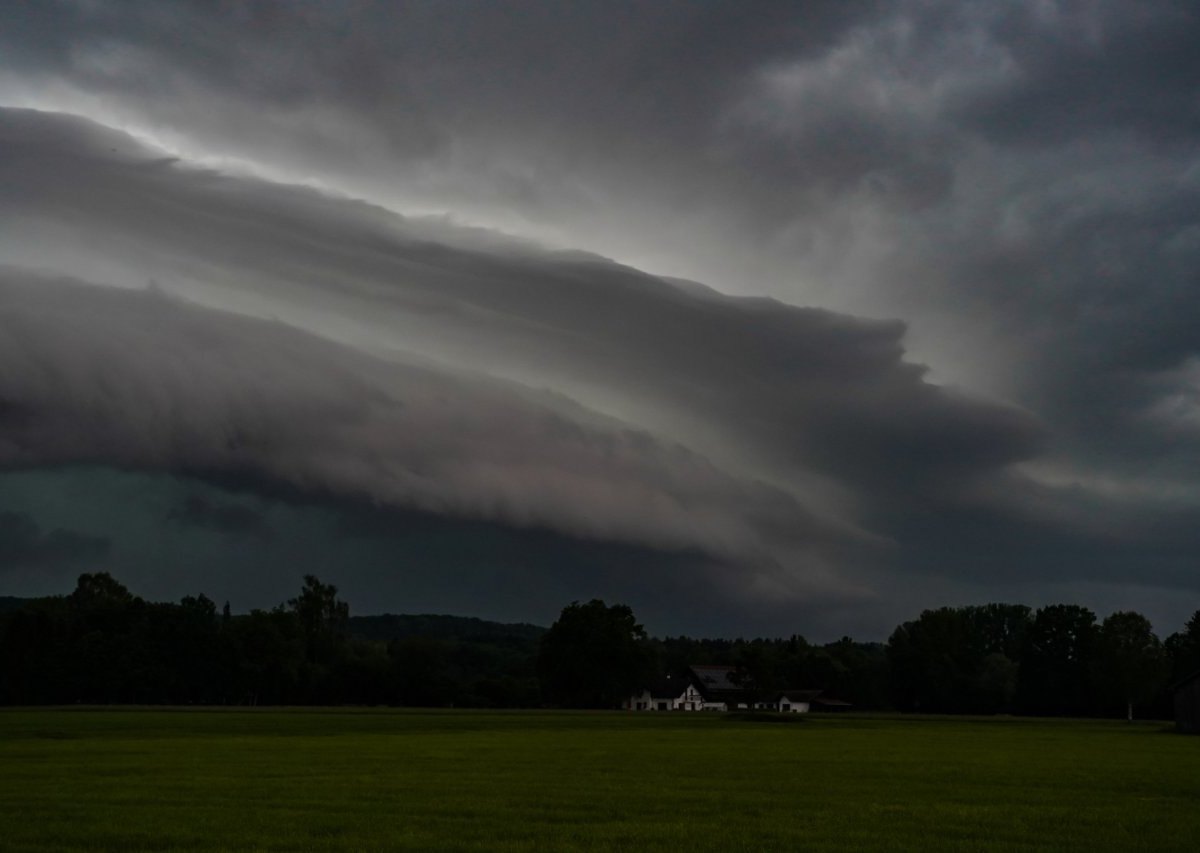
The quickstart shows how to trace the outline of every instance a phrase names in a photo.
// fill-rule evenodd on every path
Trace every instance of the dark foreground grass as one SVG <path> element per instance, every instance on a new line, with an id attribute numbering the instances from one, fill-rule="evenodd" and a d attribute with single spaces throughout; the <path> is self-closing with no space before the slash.
<path id="1" fill-rule="evenodd" d="M 800 724 L 768 725 L 707 715 L 326 711 L 0 710 L 0 849 L 8 851 L 147 850 L 483 850 L 487 851 L 628 850 L 816 851 L 948 849 L 969 850 L 1195 850 L 1200 848 L 1200 739 L 1174 735 L 1162 724 L 809 716 Z"/>

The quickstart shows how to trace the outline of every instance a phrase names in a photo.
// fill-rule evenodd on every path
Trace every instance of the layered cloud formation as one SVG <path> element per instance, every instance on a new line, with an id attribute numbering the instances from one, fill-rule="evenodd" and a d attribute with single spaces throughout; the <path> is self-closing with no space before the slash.
<path id="1" fill-rule="evenodd" d="M 252 491 L 532 531 L 644 550 L 693 567 L 699 606 L 751 631 L 756 607 L 835 608 L 854 625 L 881 630 L 904 608 L 967 598 L 1081 596 L 1103 608 L 1129 599 L 1173 619 L 1177 589 L 1197 590 L 1200 351 L 1200 166 L 1195 155 L 1198 14 L 1186 3 L 1141 10 L 1121 4 L 760 4 L 754 9 L 688 4 L 492 4 L 467 10 L 444 4 L 236 5 L 48 3 L 21 9 L 0 45 L 0 383 L 0 465 L 25 471 L 85 465 L 177 475 Z M 160 523 L 229 534 L 220 505 L 179 495 Z"/>

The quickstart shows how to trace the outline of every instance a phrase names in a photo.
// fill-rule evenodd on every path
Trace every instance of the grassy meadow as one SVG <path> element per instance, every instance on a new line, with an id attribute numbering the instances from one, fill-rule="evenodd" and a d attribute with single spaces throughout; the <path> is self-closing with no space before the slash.
<path id="1" fill-rule="evenodd" d="M 720 715 L 349 710 L 70 710 L 0 710 L 0 849 L 7 851 L 144 850 L 412 850 L 416 851 L 703 850 L 735 851 L 968 849 L 973 850 L 1195 850 L 1200 836 L 1200 738 L 1174 735 L 1163 723 L 836 716 L 810 716 L 785 725 L 727 719 Z"/>

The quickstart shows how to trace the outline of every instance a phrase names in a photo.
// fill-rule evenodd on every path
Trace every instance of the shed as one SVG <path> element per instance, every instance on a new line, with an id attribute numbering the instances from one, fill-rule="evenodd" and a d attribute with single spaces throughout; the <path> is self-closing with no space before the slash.
<path id="1" fill-rule="evenodd" d="M 1200 669 L 1173 685 L 1175 714 L 1177 731 L 1184 733 L 1200 734 Z"/>
<path id="2" fill-rule="evenodd" d="M 782 690 L 777 690 L 764 695 L 755 702 L 755 708 L 783 713 L 805 713 L 809 712 L 813 704 L 821 694 L 820 690 L 790 688 Z"/>

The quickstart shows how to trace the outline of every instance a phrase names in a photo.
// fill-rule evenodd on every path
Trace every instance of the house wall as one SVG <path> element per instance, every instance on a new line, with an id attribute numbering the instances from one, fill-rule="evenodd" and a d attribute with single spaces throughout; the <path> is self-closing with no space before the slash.
<path id="1" fill-rule="evenodd" d="M 1200 674 L 1197 674 L 1178 688 L 1175 694 L 1175 706 L 1177 730 L 1186 733 L 1200 734 Z"/>
<path id="2" fill-rule="evenodd" d="M 623 709 L 634 711 L 724 711 L 728 709 L 724 702 L 706 701 L 703 695 L 693 686 L 689 686 L 677 696 L 655 696 L 648 690 L 630 696 L 622 704 Z"/>
<path id="3" fill-rule="evenodd" d="M 623 709 L 636 711 L 643 710 L 653 710 L 654 707 L 651 696 L 649 691 L 642 691 L 641 693 L 630 696 L 623 705 Z"/>
<path id="4" fill-rule="evenodd" d="M 785 696 L 780 702 L 777 710 L 784 712 L 786 706 L 786 712 L 793 713 L 808 713 L 810 710 L 810 703 L 806 702 L 793 702 Z"/>
<path id="5" fill-rule="evenodd" d="M 810 710 L 810 703 L 806 702 L 794 702 L 785 697 L 777 701 L 768 702 L 764 701 L 754 703 L 755 709 L 779 712 L 794 713 L 808 713 Z M 744 708 L 744 705 L 739 705 L 738 708 Z"/>
<path id="6" fill-rule="evenodd" d="M 695 711 L 703 710 L 704 699 L 694 686 L 689 686 L 680 696 L 673 701 L 672 710 Z"/>
<path id="7" fill-rule="evenodd" d="M 699 710 L 699 698 L 692 700 L 687 699 L 687 693 L 682 693 L 678 696 L 655 696 L 649 690 L 645 690 L 640 693 L 632 695 L 621 705 L 624 710 L 641 711 L 695 710 Z M 688 709 L 686 705 L 688 701 L 696 702 L 694 708 Z"/>

